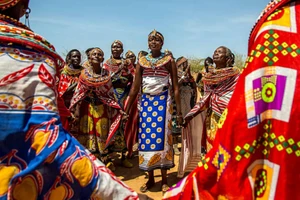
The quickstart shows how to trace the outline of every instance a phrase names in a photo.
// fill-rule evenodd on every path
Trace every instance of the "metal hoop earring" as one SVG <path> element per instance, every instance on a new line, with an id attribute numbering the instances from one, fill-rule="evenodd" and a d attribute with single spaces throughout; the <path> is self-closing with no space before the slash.
<path id="1" fill-rule="evenodd" d="M 25 13 L 25 25 L 29 27 L 30 28 L 29 16 L 31 12 L 31 9 L 29 8 L 28 7 Z"/>

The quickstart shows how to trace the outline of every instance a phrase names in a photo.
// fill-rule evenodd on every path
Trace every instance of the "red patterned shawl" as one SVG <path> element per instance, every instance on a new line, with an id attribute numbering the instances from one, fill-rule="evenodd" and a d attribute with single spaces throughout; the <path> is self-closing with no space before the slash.
<path id="1" fill-rule="evenodd" d="M 204 91 L 205 91 L 204 95 L 200 100 L 194 107 L 186 116 L 195 116 L 208 107 L 212 107 L 212 111 L 216 113 L 219 117 L 220 116 L 228 104 L 233 92 L 237 82 L 239 75 L 239 71 L 236 67 L 225 68 L 213 71 L 215 72 L 206 73 L 203 79 L 204 87 Z"/>
<path id="2" fill-rule="evenodd" d="M 217 134 L 213 148 L 199 164 L 197 168 L 178 184 L 165 194 L 164 199 L 210 199 L 300 199 L 300 173 L 299 169 L 300 163 L 300 105 L 300 79 L 299 75 L 300 57 L 300 6 L 299 1 L 282 0 L 280 1 L 272 1 L 264 11 L 254 28 L 250 36 L 248 58 L 243 72 L 240 77 L 233 95 L 227 108 L 222 114 Z"/>
<path id="3" fill-rule="evenodd" d="M 96 78 L 92 75 L 91 68 L 82 70 L 77 87 L 74 93 L 74 95 L 71 101 L 70 109 L 72 109 L 75 105 L 81 101 L 87 96 L 90 91 L 92 91 L 96 94 L 100 101 L 112 108 L 117 109 L 118 111 L 122 109 L 115 99 L 111 80 L 110 79 L 109 72 L 106 70 L 104 70 L 103 80 L 101 77 Z M 118 129 L 120 125 L 121 121 L 121 116 L 120 112 L 117 112 L 117 114 L 111 116 L 111 118 L 113 122 L 111 125 L 110 129 L 106 143 L 108 145 L 111 141 L 112 140 L 115 133 Z"/>

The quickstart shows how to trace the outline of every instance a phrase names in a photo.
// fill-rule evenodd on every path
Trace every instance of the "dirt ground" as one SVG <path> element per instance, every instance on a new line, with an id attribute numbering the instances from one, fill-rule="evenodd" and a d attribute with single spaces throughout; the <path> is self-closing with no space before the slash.
<path id="1" fill-rule="evenodd" d="M 129 169 L 125 168 L 120 165 L 120 161 L 121 160 L 117 159 L 114 161 L 116 169 L 114 172 L 117 177 L 138 193 L 141 193 L 139 189 L 147 180 L 147 176 L 145 172 L 141 171 L 138 166 L 138 159 L 137 152 L 135 152 L 135 154 L 132 159 L 129 160 L 134 164 L 134 167 Z M 142 194 L 149 196 L 148 197 L 148 199 L 161 200 L 163 195 L 161 191 L 161 179 L 160 170 L 155 170 L 154 172 L 156 185 L 147 192 Z M 169 186 L 171 186 L 176 183 L 180 180 L 177 176 L 177 172 L 179 156 L 175 155 L 175 167 L 168 171 L 168 182 Z"/>

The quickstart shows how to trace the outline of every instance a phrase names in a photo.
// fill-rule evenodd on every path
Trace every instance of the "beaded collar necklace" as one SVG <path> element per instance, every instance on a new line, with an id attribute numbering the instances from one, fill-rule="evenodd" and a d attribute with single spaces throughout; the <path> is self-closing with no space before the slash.
<path id="1" fill-rule="evenodd" d="M 153 58 L 152 53 L 150 53 L 146 55 L 146 59 L 151 63 L 151 68 L 154 70 L 156 66 L 156 63 L 165 56 L 165 53 L 161 52 L 161 55 L 159 57 L 155 58 Z"/>

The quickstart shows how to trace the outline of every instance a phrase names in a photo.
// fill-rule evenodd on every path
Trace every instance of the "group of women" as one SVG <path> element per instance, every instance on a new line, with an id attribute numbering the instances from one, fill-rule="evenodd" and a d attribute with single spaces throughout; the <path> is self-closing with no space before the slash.
<path id="1" fill-rule="evenodd" d="M 18 21 L 28 8 L 29 0 L 7 0 L 0 3 L 1 19 L 1 66 L 14 66 L 7 70 L 1 70 L 0 97 L 2 116 L 7 125 L 1 129 L 6 136 L 1 138 L 0 159 L 5 165 L 0 167 L 0 174 L 5 175 L 4 183 L 0 187 L 0 196 L 11 198 L 26 198 L 34 193 L 38 199 L 47 195 L 55 199 L 62 197 L 66 198 L 105 197 L 124 199 L 137 198 L 137 194 L 122 183 L 103 167 L 103 163 L 112 170 L 116 169 L 109 155 L 116 151 L 122 154 L 122 166 L 129 168 L 133 166 L 126 155 L 127 150 L 130 158 L 133 144 L 138 142 L 139 150 L 139 168 L 148 172 L 148 181 L 140 187 L 141 192 L 145 192 L 155 185 L 153 170 L 160 169 L 162 176 L 161 188 L 164 193 L 169 189 L 167 181 L 167 170 L 174 167 L 174 135 L 182 133 L 182 148 L 179 169 L 180 174 L 188 171 L 201 154 L 201 135 L 205 140 L 204 149 L 210 150 L 215 136 L 216 125 L 232 94 L 239 74 L 238 70 L 234 67 L 234 56 L 228 48 L 223 46 L 217 48 L 213 55 L 212 62 L 203 73 L 204 94 L 196 104 L 196 84 L 190 72 L 190 67 L 186 58 L 181 57 L 176 60 L 170 51 L 162 51 L 164 36 L 154 29 L 148 36 L 149 53 L 143 51 L 139 52 L 137 64 L 135 53 L 128 51 L 125 58 L 121 57 L 124 50 L 122 41 L 116 40 L 111 44 L 111 57 L 104 62 L 104 52 L 98 47 L 89 48 L 86 52 L 88 60 L 81 65 L 81 53 L 75 49 L 68 53 L 65 62 L 56 54 L 53 46 Z M 201 116 L 198 122 L 197 116 Z"/>
<path id="2" fill-rule="evenodd" d="M 86 51 L 88 59 L 81 66 L 81 53 L 75 49 L 70 51 L 66 57 L 66 63 L 60 74 L 58 87 L 59 95 L 70 114 L 61 114 L 61 119 L 66 129 L 84 146 L 114 172 L 115 166 L 108 155 L 115 151 L 122 153 L 122 166 L 129 168 L 134 165 L 126 158 L 131 157 L 133 145 L 138 141 L 139 147 L 139 168 L 149 172 L 149 181 L 141 187 L 141 191 L 145 192 L 154 185 L 153 169 L 161 169 L 162 175 L 162 190 L 167 192 L 167 169 L 174 167 L 173 137 L 182 124 L 182 117 L 194 106 L 196 98 L 196 84 L 190 72 L 187 58 L 179 57 L 176 62 L 170 51 L 161 52 L 164 40 L 163 34 L 153 30 L 148 37 L 148 45 L 151 53 L 141 51 L 138 56 L 138 60 L 136 64 L 136 55 L 131 51 L 127 52 L 124 59 L 122 55 L 124 50 L 122 41 L 116 40 L 111 44 L 111 57 L 104 63 L 104 52 L 99 48 L 90 48 Z M 128 150 L 128 156 L 124 155 Z"/>
<path id="3" fill-rule="evenodd" d="M 113 151 L 122 152 L 122 166 L 129 168 L 133 166 L 125 154 L 127 150 L 130 158 L 133 145 L 138 141 L 139 157 L 139 168 L 148 172 L 148 181 L 139 189 L 144 193 L 155 184 L 153 169 L 161 169 L 162 179 L 162 191 L 168 191 L 167 170 L 174 167 L 174 150 L 179 152 L 176 145 L 178 136 L 183 132 L 183 149 L 180 160 L 178 175 L 183 176 L 184 172 L 191 170 L 205 152 L 211 149 L 215 135 L 217 123 L 231 96 L 239 73 L 238 69 L 234 67 L 234 55 L 227 47 L 221 46 L 215 51 L 213 57 L 205 59 L 205 69 L 200 74 L 201 78 L 197 77 L 197 82 L 204 82 L 205 87 L 200 102 L 196 104 L 197 95 L 196 84 L 190 70 L 187 58 L 179 57 L 176 61 L 170 51 L 161 52 L 164 41 L 164 36 L 155 30 L 148 35 L 148 45 L 150 53 L 140 52 L 136 63 L 136 56 L 132 51 L 128 51 L 125 58 L 121 57 L 124 50 L 122 41 L 116 40 L 111 44 L 111 57 L 104 63 L 104 52 L 99 48 L 91 48 L 86 51 L 88 60 L 81 66 L 81 56 L 79 50 L 71 50 L 67 55 L 66 64 L 61 73 L 58 91 L 70 113 L 69 117 L 62 117 L 63 122 L 77 140 L 102 161 L 109 168 L 114 171 L 115 167 L 109 156 Z M 198 113 L 202 113 L 200 119 L 195 120 L 195 124 L 190 122 Z M 182 125 L 187 128 L 182 130 Z"/>

